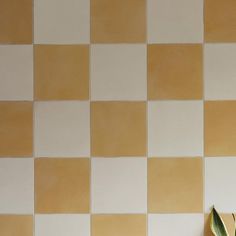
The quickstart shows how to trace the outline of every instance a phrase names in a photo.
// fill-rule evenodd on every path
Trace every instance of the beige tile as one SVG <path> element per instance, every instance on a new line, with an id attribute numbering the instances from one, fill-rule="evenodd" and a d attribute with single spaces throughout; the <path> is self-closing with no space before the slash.
<path id="1" fill-rule="evenodd" d="M 205 103 L 205 136 L 204 141 L 205 139 L 205 156 L 236 156 L 236 148 L 235 144 L 236 140 L 236 131 L 234 127 L 236 126 L 236 101 L 209 101 Z"/>
<path id="2" fill-rule="evenodd" d="M 148 98 L 152 100 L 157 99 L 202 99 L 203 74 L 202 47 L 200 44 L 158 44 L 148 45 Z"/>
<path id="3" fill-rule="evenodd" d="M 24 44 L 28 44 L 32 43 L 32 11 L 33 7 L 32 4 L 32 0 L 1 0 L 0 3 L 0 43 L 5 43 Z"/>
<path id="4" fill-rule="evenodd" d="M 146 156 L 146 106 L 145 102 L 93 102 L 91 105 L 91 122 L 92 156 L 102 156 L 106 157 L 111 156 Z"/>
<path id="5" fill-rule="evenodd" d="M 32 148 L 33 138 L 32 131 L 33 121 L 32 102 L 0 102 L 0 157 L 21 156 L 26 156 L 24 157 L 32 156 Z"/>
<path id="6" fill-rule="evenodd" d="M 3 236 L 33 236 L 33 217 L 29 215 L 0 215 L 0 235 Z"/>
<path id="7" fill-rule="evenodd" d="M 201 158 L 152 158 L 148 160 L 148 206 L 149 212 L 156 213 L 198 213 L 202 212 L 203 208 L 203 177 L 202 162 Z"/>
<path id="8" fill-rule="evenodd" d="M 145 0 L 121 0 L 117 1 L 103 0 L 91 0 L 91 38 L 92 42 L 101 43 L 128 43 L 146 42 L 146 4 Z"/>
<path id="9" fill-rule="evenodd" d="M 74 99 L 84 100 L 88 99 L 89 95 L 89 49 L 87 45 L 37 45 L 34 47 L 35 69 L 35 98 L 38 100 L 65 100 Z"/>
<path id="10" fill-rule="evenodd" d="M 124 236 L 146 236 L 146 216 L 144 215 L 134 215 L 128 214 L 130 215 L 93 215 L 92 218 L 92 236 Z"/>
<path id="11" fill-rule="evenodd" d="M 80 159 L 76 158 L 72 159 L 66 158 L 59 158 L 61 159 L 55 158 L 51 159 L 47 158 L 40 158 L 35 160 L 35 211 L 38 213 L 88 213 L 90 208 L 89 204 L 90 200 L 90 188 L 89 184 L 90 180 L 90 167 L 89 160 L 84 158 Z"/>
<path id="12" fill-rule="evenodd" d="M 236 24 L 235 26 L 236 18 L 236 1 L 234 0 L 205 0 L 205 40 L 208 42 L 236 42 Z"/>

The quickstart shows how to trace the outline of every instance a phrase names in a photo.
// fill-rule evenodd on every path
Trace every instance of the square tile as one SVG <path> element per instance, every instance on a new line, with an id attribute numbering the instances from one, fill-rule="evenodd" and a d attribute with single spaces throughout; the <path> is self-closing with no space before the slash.
<path id="1" fill-rule="evenodd" d="M 177 157 L 182 156 L 203 156 L 203 102 L 199 101 L 162 101 L 160 102 L 149 102 L 148 107 L 148 150 L 149 156 L 154 157 L 158 156 L 161 157 L 169 157 L 173 156 Z"/>
<path id="2" fill-rule="evenodd" d="M 89 43 L 90 39 L 89 26 L 89 12 L 90 4 L 88 0 L 34 0 L 34 31 L 35 43 L 73 44 L 84 43 Z"/>
<path id="3" fill-rule="evenodd" d="M 53 214 L 49 215 L 36 215 L 35 218 L 35 236 L 50 236 L 54 235 L 61 236 L 90 236 L 90 216 L 86 214 L 80 215 L 75 214 L 71 214 L 63 215 L 64 214 L 56 215 Z"/>
<path id="4" fill-rule="evenodd" d="M 205 44 L 204 56 L 205 80 L 205 100 L 235 100 L 236 98 L 235 90 L 236 82 L 236 45 L 232 44 Z"/>
<path id="5" fill-rule="evenodd" d="M 216 0 L 218 1 L 210 0 L 205 0 L 205 40 L 208 42 L 236 42 L 236 29 L 235 25 L 236 17 L 235 11 L 236 13 L 236 2 L 233 0 Z"/>
<path id="6" fill-rule="evenodd" d="M 34 211 L 34 174 L 33 159 L 27 158 L 22 158 L 18 159 L 12 158 L 1 158 L 0 161 L 0 213 L 7 214 L 32 214 Z"/>
<path id="7" fill-rule="evenodd" d="M 151 43 L 195 43 L 203 41 L 203 0 L 148 0 L 148 42 Z"/>
<path id="8" fill-rule="evenodd" d="M 91 105 L 91 134 L 92 156 L 110 157 L 113 156 L 146 156 L 146 102 L 92 102 Z"/>
<path id="9" fill-rule="evenodd" d="M 92 100 L 146 100 L 147 87 L 146 76 L 147 72 L 146 65 L 146 45 L 119 45 L 93 45 L 91 49 L 91 96 Z"/>
<path id="10" fill-rule="evenodd" d="M 5 46 L 1 45 L 0 48 L 0 100 L 33 100 L 33 50 L 31 45 L 11 45 Z"/>
<path id="11" fill-rule="evenodd" d="M 157 236 L 155 235 L 164 236 L 168 236 L 172 235 L 179 236 L 203 236 L 204 216 L 203 214 L 151 214 L 148 218 L 149 234 L 147 235 L 152 236 Z"/>
<path id="12" fill-rule="evenodd" d="M 15 0 L 1 0 L 0 3 L 0 14 L 1 18 L 0 23 L 0 43 L 3 44 L 28 44 L 32 43 L 32 0 L 21 0 L 23 1 Z"/>
<path id="13" fill-rule="evenodd" d="M 33 217 L 29 215 L 0 215 L 0 235 L 5 236 L 12 236 L 10 235 L 19 236 L 33 236 Z"/>
<path id="14" fill-rule="evenodd" d="M 89 98 L 89 49 L 88 45 L 35 45 L 34 50 L 34 60 L 35 66 L 34 70 L 35 76 L 35 98 L 38 100 L 85 100 Z"/>
<path id="15" fill-rule="evenodd" d="M 236 201 L 235 203 L 236 196 L 236 192 L 234 191 L 236 179 L 235 169 L 236 161 L 236 157 L 224 157 L 220 158 L 206 158 L 205 161 L 205 212 L 209 212 L 213 205 L 214 205 L 219 212 L 226 213 L 231 213 L 236 211 Z"/>
<path id="16" fill-rule="evenodd" d="M 236 140 L 236 132 L 234 128 L 236 124 L 236 101 L 206 101 L 205 104 L 205 132 L 204 130 L 205 135 L 204 139 L 205 145 L 204 143 L 205 149 L 205 156 L 236 156 L 236 148 L 235 144 Z"/>
<path id="17" fill-rule="evenodd" d="M 36 213 L 85 213 L 89 212 L 90 190 L 90 166 L 89 159 L 81 158 L 39 158 L 35 160 L 35 209 Z"/>
<path id="18" fill-rule="evenodd" d="M 33 130 L 32 132 L 33 126 L 33 107 L 31 102 L 0 102 L 0 157 L 18 157 L 22 156 L 28 157 L 32 156 L 33 142 Z"/>
<path id="19" fill-rule="evenodd" d="M 118 214 L 120 215 L 92 215 L 92 236 L 109 236 L 113 235 L 126 236 L 146 236 L 146 215 L 122 215 Z"/>
<path id="20" fill-rule="evenodd" d="M 94 43 L 131 43 L 146 42 L 146 4 L 145 0 L 121 0 L 117 1 L 103 0 L 91 0 L 91 41 Z"/>
<path id="21" fill-rule="evenodd" d="M 152 100 L 159 99 L 201 99 L 203 91 L 203 63 L 202 46 L 199 44 L 153 44 L 148 46 L 148 98 Z"/>
<path id="22" fill-rule="evenodd" d="M 89 102 L 68 101 L 70 102 L 39 102 L 35 103 L 35 150 L 36 156 L 41 157 L 85 157 L 89 156 L 90 152 L 90 139 L 89 116 Z"/>
<path id="23" fill-rule="evenodd" d="M 152 158 L 148 160 L 148 206 L 149 212 L 154 213 L 197 213 L 202 212 L 203 208 L 203 166 L 201 158 Z"/>
<path id="24" fill-rule="evenodd" d="M 147 165 L 146 158 L 114 158 L 110 159 L 104 158 L 92 158 L 92 213 L 145 213 L 147 209 Z"/>

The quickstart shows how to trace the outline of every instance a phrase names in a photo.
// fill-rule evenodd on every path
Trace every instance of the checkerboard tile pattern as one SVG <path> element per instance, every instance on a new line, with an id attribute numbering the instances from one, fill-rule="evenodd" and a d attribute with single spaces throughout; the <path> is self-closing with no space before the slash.
<path id="1" fill-rule="evenodd" d="M 0 236 L 31 236 L 170 236 L 213 236 L 209 230 L 209 210 L 213 204 L 219 209 L 231 230 L 230 212 L 236 210 L 234 186 L 236 178 L 236 4 L 234 0 L 22 0 L 0 0 Z"/>

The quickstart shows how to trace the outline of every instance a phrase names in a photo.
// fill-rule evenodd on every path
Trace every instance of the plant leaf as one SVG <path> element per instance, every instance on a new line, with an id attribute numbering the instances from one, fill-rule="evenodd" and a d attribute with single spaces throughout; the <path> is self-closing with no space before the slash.
<path id="1" fill-rule="evenodd" d="M 236 236 L 236 222 L 235 215 L 232 213 L 233 218 L 234 222 L 234 226 L 235 236 Z"/>
<path id="2" fill-rule="evenodd" d="M 215 209 L 214 206 L 211 212 L 210 219 L 210 225 L 212 233 L 216 236 L 229 236 L 229 233 L 228 233 L 224 223 L 222 219 Z"/>

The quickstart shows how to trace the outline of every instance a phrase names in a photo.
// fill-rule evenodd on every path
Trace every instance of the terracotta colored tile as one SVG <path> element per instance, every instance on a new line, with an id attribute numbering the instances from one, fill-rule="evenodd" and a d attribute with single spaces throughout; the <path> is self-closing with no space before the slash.
<path id="1" fill-rule="evenodd" d="M 148 160 L 148 204 L 149 212 L 156 213 L 197 213 L 202 212 L 203 204 L 203 179 L 202 162 L 201 158 L 152 158 Z"/>
<path id="2" fill-rule="evenodd" d="M 203 74 L 202 47 L 200 44 L 183 44 L 179 45 L 175 44 L 165 44 L 153 45 L 148 45 L 148 99 L 202 99 Z"/>
<path id="3" fill-rule="evenodd" d="M 131 42 L 135 43 L 140 42 L 146 42 L 146 0 L 121 0 L 117 1 L 103 0 L 91 0 L 91 38 L 92 42 L 103 43 L 114 43 Z"/>
<path id="4" fill-rule="evenodd" d="M 236 126 L 236 101 L 209 101 L 205 103 L 205 136 L 204 141 L 205 139 L 205 156 L 236 156 L 236 148 L 235 144 L 236 140 L 236 131 L 234 127 Z"/>
<path id="5" fill-rule="evenodd" d="M 31 102 L 0 102 L 0 156 L 4 157 L 13 156 L 17 157 L 18 156 L 32 156 L 32 145 L 33 141 L 32 128 L 33 119 L 32 104 Z"/>
<path id="6" fill-rule="evenodd" d="M 55 158 L 51 159 L 45 158 L 40 158 L 35 160 L 35 195 L 36 193 L 35 211 L 38 213 L 85 213 L 89 212 L 90 190 L 89 184 L 90 180 L 90 174 L 89 159 L 77 159 L 79 158 L 71 159 L 63 159 Z"/>
<path id="7" fill-rule="evenodd" d="M 0 215 L 0 235 L 3 236 L 33 236 L 33 217 L 28 215 Z"/>
<path id="8" fill-rule="evenodd" d="M 24 44 L 28 44 L 32 43 L 32 11 L 33 7 L 32 4 L 32 0 L 1 0 L 0 3 L 0 43 L 5 43 Z"/>
<path id="9" fill-rule="evenodd" d="M 236 42 L 236 13 L 235 15 L 236 9 L 236 1 L 234 0 L 205 0 L 205 40 L 208 42 Z"/>
<path id="10" fill-rule="evenodd" d="M 233 218 L 231 214 L 220 214 L 225 224 L 230 235 L 234 235 L 234 223 Z M 210 224 L 210 216 L 209 214 L 205 214 L 205 222 L 204 235 L 207 236 L 214 236 L 212 232 L 211 233 Z"/>
<path id="11" fill-rule="evenodd" d="M 95 156 L 146 156 L 146 106 L 145 102 L 93 102 L 91 105 L 91 123 L 92 155 Z"/>
<path id="12" fill-rule="evenodd" d="M 35 65 L 35 96 L 37 100 L 57 100 L 78 99 L 83 100 L 88 99 L 89 95 L 89 51 L 88 46 L 84 45 L 37 45 L 34 47 Z"/>
<path id="13" fill-rule="evenodd" d="M 129 214 L 131 215 L 93 215 L 92 218 L 92 236 L 124 236 L 145 236 L 146 234 L 146 216 L 144 215 L 133 215 Z"/>

